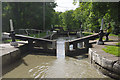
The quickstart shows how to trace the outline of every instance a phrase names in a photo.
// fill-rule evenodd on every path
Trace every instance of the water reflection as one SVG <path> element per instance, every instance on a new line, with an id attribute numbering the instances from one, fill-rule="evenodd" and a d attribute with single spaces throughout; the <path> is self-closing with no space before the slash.
<path id="1" fill-rule="evenodd" d="M 46 73 L 46 71 L 47 71 L 49 66 L 46 65 L 49 63 L 47 63 L 42 66 L 37 66 L 29 70 L 28 73 L 31 77 L 36 78 L 44 78 Z"/>

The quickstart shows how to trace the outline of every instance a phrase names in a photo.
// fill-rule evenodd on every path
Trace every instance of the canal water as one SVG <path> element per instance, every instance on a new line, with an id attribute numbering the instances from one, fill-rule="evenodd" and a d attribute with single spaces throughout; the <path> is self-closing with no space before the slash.
<path id="1" fill-rule="evenodd" d="M 109 77 L 105 76 L 102 74 L 91 65 L 87 56 L 88 56 L 87 54 L 76 56 L 76 58 L 72 57 L 65 56 L 64 45 L 65 40 L 69 38 L 68 37 L 64 37 L 62 38 L 58 38 L 57 41 L 57 56 L 38 55 L 32 54 L 28 54 L 27 56 L 23 57 L 23 59 L 9 66 L 7 67 L 9 68 L 4 69 L 3 72 L 8 72 L 3 75 L 3 78 L 107 78 Z"/>

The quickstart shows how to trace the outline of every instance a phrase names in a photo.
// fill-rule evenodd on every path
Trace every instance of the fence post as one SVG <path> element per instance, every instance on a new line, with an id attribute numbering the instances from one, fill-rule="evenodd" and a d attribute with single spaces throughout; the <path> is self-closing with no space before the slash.
<path id="1" fill-rule="evenodd" d="M 83 48 L 83 42 L 80 42 L 79 45 L 80 48 Z"/>
<path id="2" fill-rule="evenodd" d="M 65 54 L 67 54 L 69 50 L 69 42 L 65 42 Z"/>
<path id="3" fill-rule="evenodd" d="M 33 40 L 28 39 L 28 46 L 29 50 L 32 50 L 34 46 L 33 44 Z"/>
<path id="4" fill-rule="evenodd" d="M 42 46 L 44 49 L 45 50 L 49 49 L 48 48 L 47 45 L 48 47 L 48 43 L 44 42 L 43 42 Z"/>
<path id="5" fill-rule="evenodd" d="M 75 41 L 73 44 L 73 49 L 77 49 L 78 47 L 77 48 L 77 43 Z"/>
<path id="6" fill-rule="evenodd" d="M 56 41 L 53 41 L 52 44 L 52 48 L 55 49 L 56 49 L 57 43 L 56 45 Z"/>
<path id="7" fill-rule="evenodd" d="M 87 50 L 88 52 L 89 46 L 89 40 L 88 39 L 84 41 L 84 46 Z"/>
<path id="8" fill-rule="evenodd" d="M 88 39 L 84 41 L 84 47 L 89 48 L 89 40 Z"/>

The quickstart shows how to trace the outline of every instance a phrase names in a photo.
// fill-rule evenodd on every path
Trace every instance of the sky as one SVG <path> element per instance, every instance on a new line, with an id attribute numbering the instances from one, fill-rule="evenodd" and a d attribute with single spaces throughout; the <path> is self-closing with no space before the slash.
<path id="1" fill-rule="evenodd" d="M 64 12 L 68 10 L 74 10 L 79 6 L 79 2 L 78 1 L 76 5 L 73 5 L 73 0 L 55 0 L 55 2 L 56 2 L 58 6 L 55 8 L 54 7 L 55 11 L 60 12 Z"/>

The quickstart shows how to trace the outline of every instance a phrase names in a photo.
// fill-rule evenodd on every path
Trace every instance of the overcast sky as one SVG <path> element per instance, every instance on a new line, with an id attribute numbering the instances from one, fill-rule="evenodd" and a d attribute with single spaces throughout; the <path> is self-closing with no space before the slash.
<path id="1" fill-rule="evenodd" d="M 67 10 L 74 10 L 79 6 L 79 2 L 75 5 L 73 5 L 73 0 L 55 0 L 55 1 L 57 4 L 58 5 L 55 9 L 55 11 L 61 12 L 65 12 Z"/>

